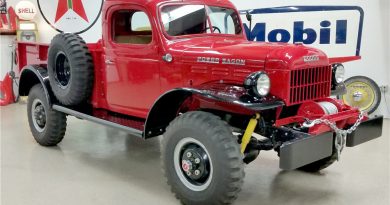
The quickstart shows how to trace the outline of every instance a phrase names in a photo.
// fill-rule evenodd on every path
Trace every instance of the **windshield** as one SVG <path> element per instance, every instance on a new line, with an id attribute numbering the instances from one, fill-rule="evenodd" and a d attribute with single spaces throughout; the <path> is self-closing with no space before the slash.
<path id="1" fill-rule="evenodd" d="M 161 13 L 161 17 L 164 28 L 167 33 L 171 36 L 176 36 L 196 34 L 207 34 L 211 33 L 224 34 L 237 35 L 241 34 L 242 30 L 238 14 L 232 9 L 226 8 L 201 5 L 170 5 L 162 8 Z"/>

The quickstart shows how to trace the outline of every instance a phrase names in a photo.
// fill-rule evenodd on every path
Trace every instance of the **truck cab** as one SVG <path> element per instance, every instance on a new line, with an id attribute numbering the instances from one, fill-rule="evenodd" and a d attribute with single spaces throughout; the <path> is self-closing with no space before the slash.
<path id="1" fill-rule="evenodd" d="M 103 32 L 104 56 L 106 64 L 107 86 L 107 102 L 111 109 L 145 118 L 156 99 L 164 93 L 178 87 L 194 87 L 210 81 L 217 80 L 221 77 L 226 80 L 239 80 L 240 85 L 243 80 L 234 76 L 224 69 L 222 64 L 217 66 L 215 61 L 213 67 L 221 67 L 221 71 L 216 70 L 212 71 L 213 62 L 206 62 L 209 58 L 222 60 L 222 56 L 231 55 L 240 43 L 248 43 L 245 38 L 238 12 L 230 2 L 210 1 L 208 6 L 202 1 L 187 1 L 178 3 L 155 1 L 151 1 L 146 4 L 142 4 L 132 1 L 121 1 L 107 1 L 104 7 L 103 18 Z M 236 59 L 230 58 L 226 59 L 232 61 L 229 70 L 233 69 L 235 60 L 245 61 L 243 57 L 239 60 L 237 54 Z M 246 77 L 251 71 L 244 67 L 242 76 Z M 219 51 L 222 47 L 231 51 Z M 188 45 L 193 45 L 194 48 L 189 49 Z M 196 69 L 201 70 L 195 76 Z M 114 76 L 121 76 L 120 80 Z M 143 99 L 134 101 L 130 99 Z M 203 57 L 205 62 L 200 62 Z"/>
<path id="2" fill-rule="evenodd" d="M 343 63 L 331 61 L 321 50 L 298 44 L 251 42 L 247 40 L 239 13 L 233 4 L 228 1 L 214 0 L 105 0 L 102 14 L 102 39 L 96 43 L 87 43 L 77 34 L 61 33 L 54 37 L 50 45 L 43 44 L 19 43 L 17 49 L 19 66 L 21 70 L 19 94 L 28 97 L 28 115 L 31 131 L 37 142 L 44 146 L 54 146 L 61 142 L 65 134 L 67 117 L 72 116 L 116 128 L 146 140 L 163 134 L 162 149 L 162 162 L 168 182 L 176 196 L 185 204 L 228 204 L 234 201 L 243 183 L 244 163 L 249 163 L 256 159 L 261 151 L 275 150 L 280 158 L 280 168 L 286 170 L 298 169 L 310 172 L 317 172 L 337 161 L 345 147 L 353 147 L 381 136 L 383 120 L 382 116 L 370 118 L 364 113 L 330 96 L 333 88 L 342 86 L 344 71 Z"/>

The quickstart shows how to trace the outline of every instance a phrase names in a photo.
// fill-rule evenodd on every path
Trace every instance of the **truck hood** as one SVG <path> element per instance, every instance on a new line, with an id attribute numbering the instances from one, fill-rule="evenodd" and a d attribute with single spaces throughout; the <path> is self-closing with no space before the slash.
<path id="1" fill-rule="evenodd" d="M 225 64 L 252 67 L 260 67 L 270 69 L 297 69 L 305 67 L 311 67 L 329 65 L 329 60 L 325 53 L 317 49 L 299 45 L 280 43 L 264 43 L 247 41 L 246 39 L 227 37 L 213 37 L 199 37 L 188 39 L 182 39 L 171 41 L 168 45 L 170 52 L 180 61 L 197 64 L 197 63 L 208 64 Z"/>

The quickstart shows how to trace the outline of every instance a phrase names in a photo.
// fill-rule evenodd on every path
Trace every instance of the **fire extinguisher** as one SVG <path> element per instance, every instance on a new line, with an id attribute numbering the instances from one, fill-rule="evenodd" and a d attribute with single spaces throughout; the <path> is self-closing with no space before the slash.
<path id="1" fill-rule="evenodd" d="M 3 81 L 0 81 L 0 106 L 5 106 L 16 102 L 17 98 L 15 97 L 13 88 L 14 82 L 17 83 L 16 80 L 16 76 L 14 70 L 14 59 L 15 57 L 14 50 L 12 50 L 11 59 L 11 71 L 7 73 Z M 10 45 L 11 48 L 13 48 L 13 45 Z"/>

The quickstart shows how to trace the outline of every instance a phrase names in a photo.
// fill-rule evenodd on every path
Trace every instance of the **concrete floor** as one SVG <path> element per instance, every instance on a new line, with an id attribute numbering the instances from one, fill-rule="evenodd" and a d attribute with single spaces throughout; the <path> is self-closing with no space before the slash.
<path id="1" fill-rule="evenodd" d="M 68 118 L 68 129 L 64 140 L 58 147 L 48 148 L 39 146 L 34 140 L 30 133 L 26 115 L 26 105 L 17 104 L 1 108 L 1 205 L 20 205 L 24 204 L 33 205 L 67 205 L 71 204 L 80 205 L 92 204 L 96 205 L 119 204 L 150 205 L 150 204 L 169 205 L 179 204 L 170 192 L 160 169 L 159 150 L 159 139 L 145 141 L 127 135 L 121 132 L 88 122 L 79 120 L 72 117 Z M 328 204 L 363 205 L 367 204 L 384 205 L 389 205 L 389 163 L 389 130 L 390 122 L 386 121 L 383 137 L 355 148 L 349 148 L 343 153 L 341 162 L 337 163 L 319 174 L 309 174 L 297 171 L 285 172 L 278 169 L 278 158 L 274 152 L 262 152 L 259 158 L 253 163 L 247 166 L 245 183 L 236 204 L 276 205 L 283 204 Z"/>

